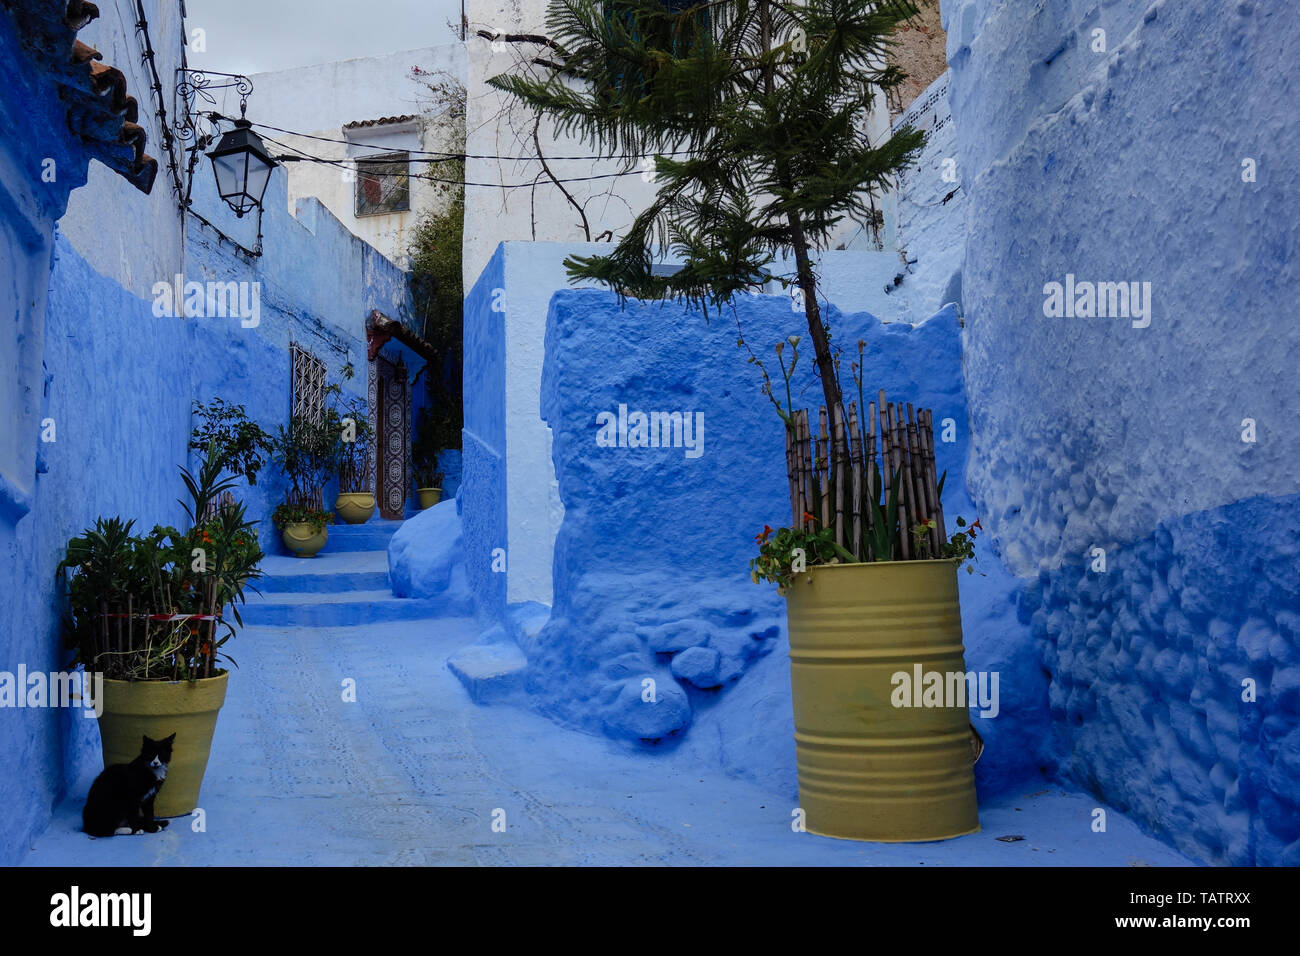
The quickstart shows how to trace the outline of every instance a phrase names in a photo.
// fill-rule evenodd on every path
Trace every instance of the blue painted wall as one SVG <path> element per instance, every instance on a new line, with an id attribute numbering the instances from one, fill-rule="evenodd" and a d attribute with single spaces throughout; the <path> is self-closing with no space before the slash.
<path id="1" fill-rule="evenodd" d="M 630 302 L 622 310 L 613 294 L 594 291 L 561 291 L 554 295 L 548 320 L 541 413 L 554 432 L 553 455 L 565 512 L 554 555 L 555 600 L 549 622 L 539 634 L 518 636 L 529 663 L 526 677 L 531 703 L 562 722 L 630 741 L 679 740 L 699 722 L 709 759 L 793 793 L 794 773 L 784 606 L 772 585 L 753 585 L 747 574 L 756 532 L 790 522 L 781 421 L 759 390 L 762 381 L 737 344 L 737 323 L 757 353 L 771 357 L 773 344 L 802 329 L 785 296 L 738 299 L 736 312 L 705 318 L 680 306 Z M 995 554 L 981 549 L 982 576 L 961 576 L 968 668 L 1001 671 L 1002 712 L 994 719 L 975 718 L 989 746 L 979 767 L 982 790 L 994 793 L 1038 771 L 1047 727 L 1047 689 L 1028 630 L 1014 618 L 1019 584 L 1002 569 Z M 938 448 L 939 467 L 949 471 L 944 507 L 948 516 L 975 514 L 960 478 L 969 448 L 957 315 L 950 308 L 918 327 L 832 310 L 830 320 L 838 342 L 866 339 L 870 387 L 932 409 L 936 420 L 954 418 L 956 441 Z M 597 415 L 623 404 L 631 410 L 704 413 L 704 454 L 691 460 L 681 448 L 607 449 L 596 445 Z M 821 404 L 806 351 L 795 384 L 803 405 Z M 642 701 L 644 679 L 655 680 L 656 702 Z"/>
<path id="2" fill-rule="evenodd" d="M 351 362 L 357 375 L 343 386 L 351 395 L 366 395 L 365 318 L 375 307 L 393 317 L 410 314 L 406 275 L 347 231 L 313 199 L 299 203 L 299 219 L 287 214 L 284 173 L 274 173 L 266 199 L 264 257 L 251 261 L 193 219 L 183 232 L 165 173 L 148 198 L 95 165 L 67 135 L 66 107 L 25 61 L 8 16 L 0 13 L 0 60 L 14 67 L 0 93 L 0 126 L 25 133 L 0 140 L 0 247 L 5 252 L 0 301 L 14 320 L 0 339 L 5 374 L 0 396 L 0 590 L 6 597 L 0 620 L 0 671 L 52 671 L 67 663 L 59 633 L 54 570 L 69 539 L 101 516 L 133 517 L 142 531 L 157 523 L 181 525 L 179 466 L 194 462 L 188 446 L 191 400 L 218 397 L 246 405 L 251 416 L 269 429 L 287 419 L 290 401 L 289 340 L 299 341 L 326 361 L 331 381 Z M 100 766 L 97 727 L 76 711 L 4 708 L 0 710 L 0 864 L 15 863 L 48 821 L 53 803 L 66 793 L 81 795 Z M 187 280 L 260 283 L 260 323 L 245 328 L 237 318 L 174 318 L 154 316 L 153 283 L 172 281 L 178 265 Z M 270 467 L 256 488 L 240 491 L 251 516 L 259 517 L 264 550 L 281 549 L 268 515 L 282 498 L 283 481 Z M 209 171 L 201 165 L 194 185 L 195 208 L 251 246 L 252 219 L 237 222 L 214 195 Z M 412 377 L 423 364 L 407 347 L 390 343 L 384 354 L 403 358 Z M 165 64 L 180 59 L 180 33 L 160 54 Z M 40 179 L 45 158 L 56 160 L 57 178 L 50 184 Z M 152 121 L 147 87 L 139 86 L 142 122 Z M 55 441 L 41 443 L 42 419 L 52 420 Z M 97 43 L 115 43 L 110 24 L 101 23 Z"/>
<path id="3" fill-rule="evenodd" d="M 54 632 L 54 609 L 49 588 L 55 561 L 39 543 L 56 514 L 33 513 L 45 480 L 37 470 L 47 468 L 51 450 L 40 444 L 41 420 L 51 414 L 45 367 L 45 308 L 55 242 L 55 222 L 65 211 L 70 192 L 85 182 L 87 159 L 68 131 L 66 111 L 55 89 L 30 64 L 9 16 L 0 11 L 0 61 L 8 65 L 6 81 L 0 88 L 0 128 L 23 133 L 0 137 L 0 315 L 0 466 L 0 593 L 4 593 L 0 624 L 0 669 L 14 675 L 20 666 L 47 672 L 62 664 Z M 65 721 L 71 734 L 90 722 L 51 709 L 0 709 L 0 830 L 0 864 L 14 863 L 46 821 L 62 781 L 64 736 L 60 732 Z M 57 174 L 51 183 L 40 179 L 47 159 Z"/>
<path id="4" fill-rule="evenodd" d="M 505 441 L 505 324 L 499 312 L 493 310 L 496 290 L 504 289 L 504 248 L 500 245 L 466 298 L 464 314 L 464 421 L 461 463 L 463 488 L 461 505 L 467 577 L 481 614 L 496 619 L 504 615 L 506 598 L 505 574 L 492 572 L 493 549 L 506 548 Z"/>
<path id="5" fill-rule="evenodd" d="M 1035 582 L 1019 612 L 1038 638 L 1051 687 L 1055 755 L 1067 776 L 1150 826 L 1187 853 L 1215 862 L 1276 864 L 1300 862 L 1300 700 L 1295 689 L 1297 555 L 1294 540 L 1300 405 L 1293 379 L 1300 348 L 1287 307 L 1300 297 L 1300 223 L 1293 198 L 1300 190 L 1300 131 L 1290 111 L 1300 59 L 1300 25 L 1293 4 L 1277 0 L 1112 0 L 942 0 L 965 211 L 964 364 L 973 433 L 969 485 L 1014 574 Z M 1068 275 L 1090 282 L 1149 281 L 1153 309 L 1145 328 L 1123 318 L 1055 318 L 1044 315 L 1045 286 Z M 1255 701 L 1243 700 L 1245 679 L 1256 687 Z M 1093 548 L 1106 551 L 1101 572 Z"/>

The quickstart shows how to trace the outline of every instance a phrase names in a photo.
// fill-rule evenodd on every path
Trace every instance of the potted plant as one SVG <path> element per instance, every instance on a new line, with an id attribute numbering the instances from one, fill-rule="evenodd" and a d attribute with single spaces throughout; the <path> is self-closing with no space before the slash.
<path id="1" fill-rule="evenodd" d="M 412 446 L 412 461 L 417 493 L 421 509 L 426 509 L 436 505 L 441 497 L 444 475 L 438 468 L 438 454 L 444 446 L 445 437 L 444 418 L 426 406 L 418 413 L 415 437 Z"/>
<path id="2" fill-rule="evenodd" d="M 299 558 L 313 558 L 324 546 L 328 538 L 327 526 L 333 519 L 333 514 L 322 507 L 323 489 L 337 459 L 339 432 L 326 416 L 319 422 L 300 416 L 293 416 L 288 426 L 279 427 L 272 442 L 274 457 L 289 483 L 284 502 L 277 506 L 272 517 L 287 550 Z"/>
<path id="3" fill-rule="evenodd" d="M 421 509 L 428 509 L 439 503 L 442 492 L 442 483 L 445 477 L 443 473 L 425 463 L 414 466 L 419 501 Z"/>
<path id="4" fill-rule="evenodd" d="M 184 815 L 196 807 L 218 714 L 226 695 L 228 672 L 220 663 L 230 659 L 222 649 L 242 624 L 239 612 L 249 580 L 261 576 L 255 522 L 247 520 L 242 503 L 210 507 L 234 482 L 217 480 L 224 466 L 211 443 L 197 475 L 180 469 L 191 500 L 183 504 L 192 526 L 188 532 L 158 525 L 147 535 L 132 534 L 134 521 L 98 518 L 94 527 L 69 541 L 58 573 L 66 588 L 65 641 L 74 651 L 73 664 L 104 678 L 98 716 L 104 765 L 129 762 L 138 754 L 142 734 L 158 740 L 176 734 L 166 785 L 158 793 L 154 812 L 161 817 Z"/>
<path id="5" fill-rule="evenodd" d="M 368 418 L 361 410 L 359 399 L 342 405 L 342 412 L 331 409 L 331 421 L 337 419 L 340 441 L 337 459 L 339 487 L 335 508 L 339 516 L 348 524 L 359 524 L 368 521 L 376 511 L 376 500 L 370 482 L 370 454 L 374 433 Z"/>
<path id="6" fill-rule="evenodd" d="M 272 436 L 249 418 L 243 405 L 229 403 L 218 397 L 206 404 L 194 401 L 193 413 L 199 420 L 191 435 L 190 448 L 204 453 L 215 443 L 214 453 L 222 460 L 225 472 L 237 478 L 244 478 L 251 487 L 256 485 L 258 476 L 272 450 Z"/>
<path id="7" fill-rule="evenodd" d="M 775 397 L 763 361 L 751 356 L 764 375 L 764 390 L 785 420 L 792 509 L 796 520 L 788 527 L 764 530 L 756 538 L 760 553 L 751 563 L 752 580 L 775 582 L 786 599 L 801 805 L 809 832 L 845 838 L 889 842 L 941 840 L 979 830 L 972 766 L 981 748 L 969 720 L 956 569 L 973 559 L 978 521 L 969 527 L 959 516 L 955 533 L 946 535 L 941 499 L 945 475 L 936 478 L 930 412 L 888 403 L 882 391 L 877 402 L 865 403 L 860 372 L 864 343 L 859 341 L 859 361 L 852 366 L 860 400 L 821 418 L 814 436 L 807 411 L 795 411 Z M 785 364 L 784 342 L 776 347 L 789 401 L 800 338 L 792 335 L 790 365 Z M 839 443 L 827 436 L 827 421 L 844 438 Z"/>

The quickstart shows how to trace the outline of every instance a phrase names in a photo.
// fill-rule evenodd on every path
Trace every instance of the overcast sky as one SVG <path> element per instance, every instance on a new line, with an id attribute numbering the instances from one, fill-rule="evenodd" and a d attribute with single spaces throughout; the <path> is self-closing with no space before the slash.
<path id="1" fill-rule="evenodd" d="M 446 23 L 459 24 L 461 0 L 211 0 L 186 0 L 186 26 L 191 38 L 196 27 L 205 30 L 207 53 L 188 51 L 189 64 L 195 68 L 249 74 L 434 46 L 460 39 Z"/>

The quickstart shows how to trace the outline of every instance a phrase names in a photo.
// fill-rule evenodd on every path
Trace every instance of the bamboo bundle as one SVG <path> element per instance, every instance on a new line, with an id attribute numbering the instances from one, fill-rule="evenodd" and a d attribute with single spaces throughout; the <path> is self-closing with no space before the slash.
<path id="1" fill-rule="evenodd" d="M 875 400 L 862 409 L 857 401 L 831 409 L 819 408 L 817 433 L 811 432 L 811 410 L 793 411 L 787 434 L 786 456 L 792 509 L 796 526 L 834 529 L 834 541 L 860 560 L 907 560 L 938 555 L 947 539 L 935 468 L 932 412 L 909 403 L 890 403 L 882 389 Z M 896 512 L 887 518 L 897 526 L 888 553 L 875 553 L 876 502 L 887 504 L 891 494 L 896 496 Z M 917 543 L 912 529 L 931 519 L 936 523 Z M 817 518 L 811 525 L 804 517 L 805 512 Z"/>

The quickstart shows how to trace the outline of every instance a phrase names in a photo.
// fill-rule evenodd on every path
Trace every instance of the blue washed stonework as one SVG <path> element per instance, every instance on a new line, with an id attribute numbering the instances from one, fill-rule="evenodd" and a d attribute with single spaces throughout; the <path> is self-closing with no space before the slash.
<path id="1" fill-rule="evenodd" d="M 1114 0 L 942 0 L 965 229 L 963 362 L 973 436 L 968 481 L 989 532 L 1014 576 L 1034 583 L 1020 605 L 1049 676 L 1054 758 L 1066 776 L 1133 814 L 1190 854 L 1215 862 L 1277 864 L 1297 861 L 1296 749 L 1300 726 L 1295 694 L 1296 502 L 1300 489 L 1300 399 L 1294 382 L 1300 347 L 1286 306 L 1300 298 L 1299 226 L 1291 199 L 1300 191 L 1300 128 L 1282 104 L 1293 101 L 1300 28 L 1293 5 L 1272 0 Z M 1147 316 L 1053 317 L 1044 313 L 1050 283 L 1065 283 L 1146 282 L 1151 292 Z M 1254 703 L 1242 701 L 1242 679 L 1258 689 Z M 1215 63 L 1189 83 L 1189 63 Z M 1092 571 L 1101 551 L 1107 572 Z"/>
<path id="2" fill-rule="evenodd" d="M 619 303 L 612 293 L 562 290 L 551 299 L 541 411 L 554 433 L 553 454 L 565 513 L 554 556 L 555 602 L 543 627 L 507 629 L 527 659 L 526 702 L 563 723 L 637 744 L 679 743 L 698 719 L 725 744 L 721 758 L 728 771 L 762 778 L 792 792 L 794 781 L 784 604 L 773 587 L 753 585 L 747 573 L 756 532 L 790 521 L 787 484 L 781 464 L 782 424 L 759 390 L 760 379 L 737 345 L 737 317 L 744 336 L 761 355 L 801 328 L 785 297 L 761 296 L 737 300 L 737 312 L 705 317 L 672 304 Z M 961 581 L 968 668 L 1002 671 L 1002 711 L 996 718 L 973 717 L 989 745 L 978 769 L 981 789 L 993 794 L 1039 772 L 1049 758 L 1040 751 L 1047 729 L 1046 683 L 1027 629 L 1015 619 L 1019 583 L 1002 569 L 995 554 L 981 550 L 982 575 Z M 840 342 L 866 339 L 869 388 L 933 409 L 936 422 L 952 418 L 951 443 L 939 447 L 940 467 L 948 469 L 946 512 L 975 516 L 961 477 L 968 446 L 957 315 L 949 308 L 918 327 L 832 310 L 831 322 Z M 616 412 L 620 403 L 631 410 L 703 413 L 703 454 L 693 459 L 686 448 L 610 448 L 597 445 L 598 413 Z M 805 405 L 821 400 L 805 354 L 795 386 Z M 764 714 L 760 732 L 755 729 L 755 707 Z M 467 534 L 468 561 L 477 560 Z"/>

